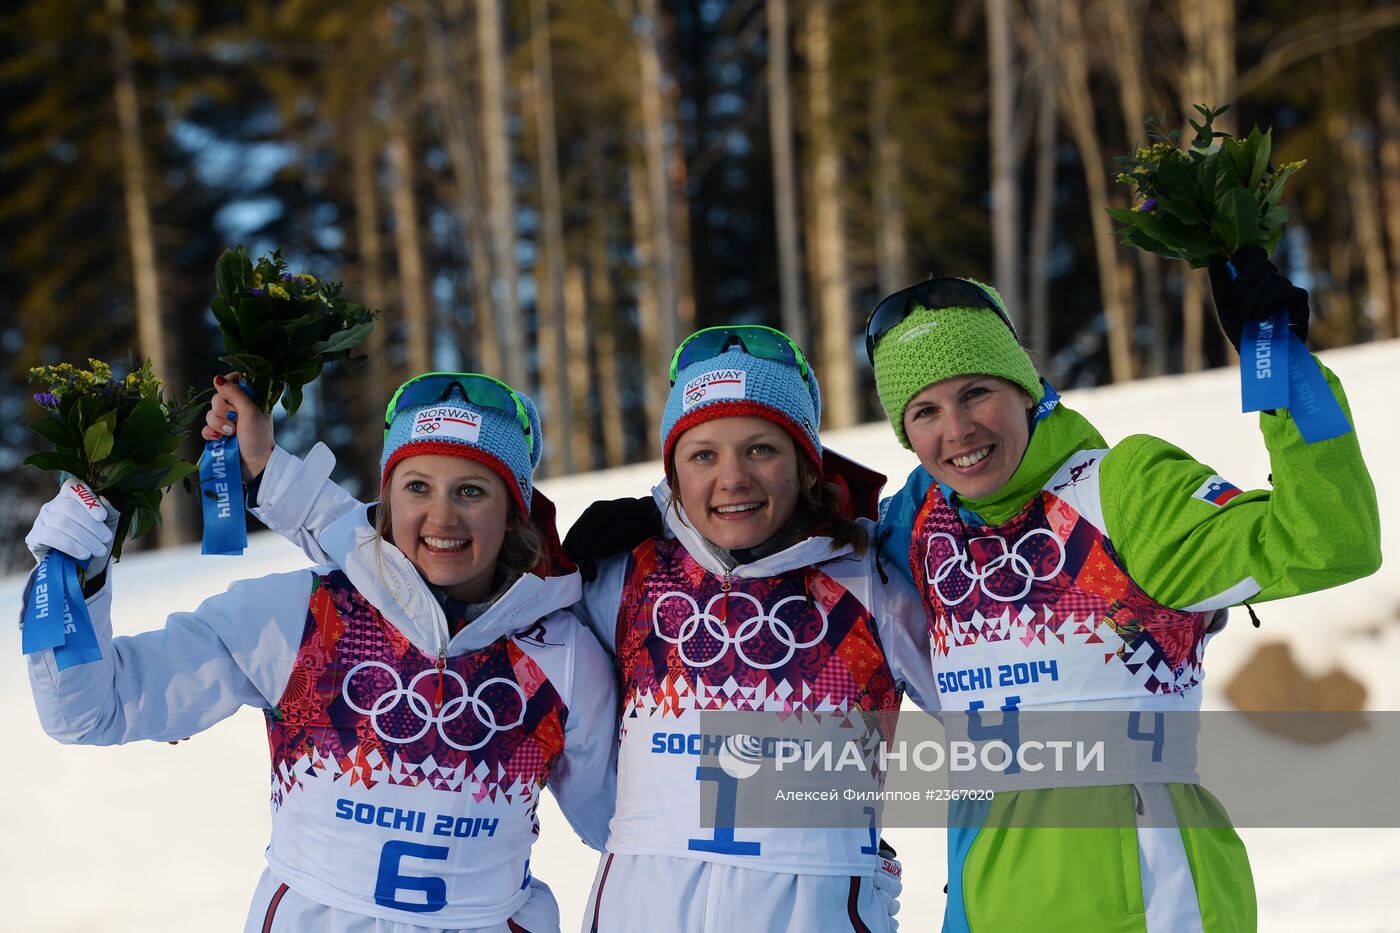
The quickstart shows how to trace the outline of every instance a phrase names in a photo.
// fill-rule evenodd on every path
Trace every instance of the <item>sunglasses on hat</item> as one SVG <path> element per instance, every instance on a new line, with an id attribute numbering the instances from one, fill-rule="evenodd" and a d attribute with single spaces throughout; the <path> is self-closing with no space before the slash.
<path id="1" fill-rule="evenodd" d="M 456 388 L 469 403 L 499 410 L 516 418 L 533 449 L 535 442 L 527 409 L 521 395 L 502 381 L 483 374 L 436 372 L 419 375 L 402 384 L 394 394 L 385 410 L 384 430 L 386 440 L 393 418 L 402 411 L 444 401 Z"/>
<path id="2" fill-rule="evenodd" d="M 1000 306 L 985 289 L 964 279 L 944 276 L 932 278 L 896 292 L 882 299 L 871 312 L 866 322 L 865 337 L 867 357 L 873 365 L 876 346 L 883 337 L 918 308 L 929 310 L 966 307 L 987 309 L 995 313 L 1015 336 L 1015 327 Z"/>
<path id="3" fill-rule="evenodd" d="M 797 369 L 804 380 L 808 380 L 810 370 L 806 358 L 790 337 L 778 330 L 761 325 L 736 325 L 706 328 L 695 333 L 681 343 L 673 355 L 669 372 L 670 385 L 674 386 L 679 371 L 695 363 L 714 358 L 737 345 L 750 356 L 776 361 Z"/>

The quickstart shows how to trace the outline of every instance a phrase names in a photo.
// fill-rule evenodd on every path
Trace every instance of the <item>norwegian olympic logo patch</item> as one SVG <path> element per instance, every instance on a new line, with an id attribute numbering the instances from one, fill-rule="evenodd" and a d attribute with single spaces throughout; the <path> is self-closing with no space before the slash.
<path id="1" fill-rule="evenodd" d="M 438 406 L 425 409 L 416 414 L 409 438 L 416 440 L 449 439 L 470 443 L 478 443 L 481 424 L 481 416 L 479 412 L 459 406 Z"/>
<path id="2" fill-rule="evenodd" d="M 1218 507 L 1222 507 L 1234 498 L 1242 493 L 1242 490 L 1218 475 L 1214 475 L 1207 480 L 1193 493 L 1192 497 L 1202 500 Z"/>
<path id="3" fill-rule="evenodd" d="M 702 374 L 689 381 L 684 387 L 683 398 L 683 411 L 687 411 L 699 403 L 721 399 L 744 399 L 745 395 L 747 374 L 745 370 L 731 369 L 721 369 Z"/>

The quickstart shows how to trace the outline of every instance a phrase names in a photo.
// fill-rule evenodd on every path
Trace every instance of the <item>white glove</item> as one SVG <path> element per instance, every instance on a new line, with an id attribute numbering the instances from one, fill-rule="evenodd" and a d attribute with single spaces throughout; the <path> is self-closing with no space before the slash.
<path id="1" fill-rule="evenodd" d="M 59 551 L 85 564 L 89 578 L 96 576 L 106 565 L 111 554 L 119 513 L 105 500 L 95 496 L 87 485 L 69 477 L 56 496 L 42 507 L 24 543 L 39 562 L 50 550 Z"/>
<path id="2" fill-rule="evenodd" d="M 890 851 L 889 855 L 881 854 L 878 858 L 878 864 L 874 879 L 874 885 L 882 900 L 891 919 L 897 914 L 900 908 L 899 896 L 902 890 L 902 865 L 893 855 L 892 850 L 881 848 L 885 851 Z M 897 929 L 897 921 L 893 924 Z"/>

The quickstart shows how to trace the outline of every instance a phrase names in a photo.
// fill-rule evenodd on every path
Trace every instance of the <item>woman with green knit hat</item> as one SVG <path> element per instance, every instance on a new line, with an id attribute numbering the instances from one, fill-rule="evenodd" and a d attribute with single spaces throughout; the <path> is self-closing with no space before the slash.
<path id="1" fill-rule="evenodd" d="M 865 336 L 881 403 L 900 440 L 922 463 L 883 508 L 884 550 L 921 591 L 930 629 L 933 663 L 943 711 L 968 711 L 968 732 L 977 739 L 1028 727 L 1019 711 L 1110 711 L 1123 717 L 1130 754 L 1101 774 L 1015 773 L 991 802 L 955 807 L 949 827 L 949 883 L 943 933 L 1068 930 L 1131 933 L 1255 930 L 1255 898 L 1247 855 L 1218 802 L 1195 781 L 1194 762 L 1160 754 L 1166 713 L 1200 710 L 1204 644 L 1222 626 L 1225 607 L 1328 588 L 1372 573 L 1380 563 L 1377 503 L 1354 432 L 1308 445 L 1286 410 L 1261 414 L 1260 427 L 1271 458 L 1273 489 L 1243 491 L 1165 440 L 1137 434 L 1110 445 L 1084 417 L 1063 405 L 1023 350 L 997 292 L 968 278 L 935 278 L 885 298 L 871 314 Z M 1287 305 L 1294 329 L 1306 336 L 1307 299 L 1259 253 L 1234 256 L 1238 277 L 1211 276 L 1221 325 L 1238 347 L 1241 325 Z M 1322 368 L 1343 409 L 1347 402 L 1335 375 Z M 980 711 L 1000 711 L 1001 727 L 983 725 Z M 1033 671 L 1035 677 L 1001 677 L 1002 671 Z"/>

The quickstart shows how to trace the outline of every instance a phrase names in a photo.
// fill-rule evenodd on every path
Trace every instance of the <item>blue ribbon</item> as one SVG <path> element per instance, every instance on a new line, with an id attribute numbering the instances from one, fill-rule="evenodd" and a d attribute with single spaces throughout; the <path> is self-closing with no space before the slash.
<path id="1" fill-rule="evenodd" d="M 79 581 L 76 562 L 66 554 L 51 550 L 41 559 L 26 603 L 22 636 L 22 652 L 26 655 L 53 648 L 58 670 L 101 659 L 101 653 Z"/>
<path id="2" fill-rule="evenodd" d="M 1320 368 L 1301 340 L 1289 326 L 1286 311 L 1281 311 L 1264 322 L 1247 321 L 1242 328 L 1241 351 L 1241 387 L 1244 412 L 1287 408 L 1306 443 L 1313 443 L 1348 434 L 1352 428 Z"/>
<path id="3" fill-rule="evenodd" d="M 1353 429 L 1314 358 L 1289 324 L 1287 309 L 1282 309 L 1265 321 L 1246 321 L 1242 327 L 1240 351 L 1242 410 L 1246 412 L 1285 409 L 1289 411 L 1307 444 L 1342 436 Z M 1233 263 L 1227 262 L 1226 267 L 1231 278 L 1237 276 Z"/>
<path id="4" fill-rule="evenodd" d="M 200 487 L 204 524 L 202 540 L 202 555 L 241 555 L 247 545 L 247 541 L 239 449 L 236 435 L 207 442 L 199 465 Z"/>

